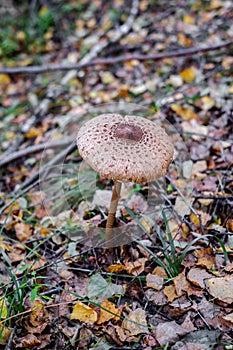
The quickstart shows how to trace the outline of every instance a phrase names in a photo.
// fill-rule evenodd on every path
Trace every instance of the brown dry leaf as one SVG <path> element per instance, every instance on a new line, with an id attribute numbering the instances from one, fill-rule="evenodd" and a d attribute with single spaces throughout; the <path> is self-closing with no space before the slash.
<path id="1" fill-rule="evenodd" d="M 165 286 L 164 289 L 164 293 L 167 298 L 169 302 L 171 302 L 178 297 L 175 286 L 173 285 L 167 285 L 169 286 Z"/>
<path id="2" fill-rule="evenodd" d="M 97 312 L 93 309 L 90 307 L 86 305 L 81 302 L 77 302 L 75 305 L 71 314 L 70 317 L 71 320 L 76 319 L 82 322 L 94 324 L 97 320 Z"/>
<path id="3" fill-rule="evenodd" d="M 35 191 L 33 192 L 29 192 L 28 195 L 27 195 L 30 201 L 30 204 L 35 205 L 42 202 L 45 198 L 45 193 L 41 191 Z"/>
<path id="4" fill-rule="evenodd" d="M 30 237 L 31 237 L 32 232 L 32 228 L 31 225 L 20 222 L 22 223 L 16 223 L 14 226 L 15 231 L 16 235 L 19 240 L 19 241 L 24 242 Z"/>
<path id="5" fill-rule="evenodd" d="M 126 269 L 125 265 L 118 263 L 116 264 L 115 264 L 108 266 L 107 271 L 113 273 L 121 273 L 121 272 L 126 270 Z"/>
<path id="6" fill-rule="evenodd" d="M 192 83 L 195 79 L 195 69 L 192 65 L 192 67 L 187 68 L 182 71 L 179 73 L 183 80 L 188 83 Z"/>
<path id="7" fill-rule="evenodd" d="M 174 284 L 175 286 L 176 294 L 179 296 L 183 295 L 185 291 L 186 291 L 189 284 L 186 278 L 185 273 L 186 272 L 183 272 L 181 273 L 173 279 Z"/>
<path id="8" fill-rule="evenodd" d="M 179 338 L 179 336 L 182 336 L 188 333 L 188 331 L 183 328 L 183 327 L 179 325 L 174 321 L 170 321 L 172 322 L 161 323 L 156 326 L 155 334 L 156 336 L 156 340 L 158 341 L 161 346 L 165 346 L 168 343 L 172 342 L 172 343 L 177 341 Z"/>
<path id="9" fill-rule="evenodd" d="M 187 343 L 183 346 L 178 349 L 180 350 L 204 350 L 203 347 L 195 343 L 189 343 L 191 342 Z"/>
<path id="10" fill-rule="evenodd" d="M 208 269 L 210 269 L 215 266 L 215 258 L 213 249 L 210 247 L 206 247 L 208 248 L 202 248 L 198 250 L 195 252 L 195 256 L 198 258 L 197 265 L 200 265 L 205 267 Z"/>
<path id="11" fill-rule="evenodd" d="M 36 347 L 36 346 L 41 344 L 41 342 L 34 334 L 30 333 L 25 336 L 20 338 L 17 338 L 17 347 L 21 348 L 25 348 L 24 349 L 29 347 L 30 348 Z"/>
<path id="12" fill-rule="evenodd" d="M 29 332 L 34 333 L 41 333 L 47 326 L 50 318 L 49 314 L 45 308 L 43 303 L 40 299 L 36 298 L 32 304 L 31 307 L 31 311 L 29 315 L 29 322 L 25 324 L 26 327 Z"/>
<path id="13" fill-rule="evenodd" d="M 146 318 L 146 314 L 144 310 L 140 308 L 137 309 L 132 311 L 131 311 L 128 316 L 122 323 L 122 327 L 130 337 L 131 336 L 137 335 L 142 333 L 146 333 L 150 332 L 148 330 Z"/>
<path id="14" fill-rule="evenodd" d="M 206 271 L 206 270 L 198 268 L 193 268 L 188 272 L 187 277 L 187 279 L 196 286 L 200 287 L 201 288 L 205 288 L 205 285 L 204 280 L 212 277 L 213 276 Z"/>
<path id="15" fill-rule="evenodd" d="M 156 290 L 161 290 L 163 286 L 164 280 L 163 278 L 157 275 L 153 274 L 149 274 L 151 273 L 147 274 L 146 279 L 147 287 L 150 287 Z"/>
<path id="16" fill-rule="evenodd" d="M 233 303 L 233 276 L 227 276 L 223 277 L 209 278 L 205 283 L 209 293 L 215 298 L 229 304 Z"/>
<path id="17" fill-rule="evenodd" d="M 177 104 L 173 104 L 172 103 L 171 108 L 178 116 L 180 116 L 183 120 L 188 121 L 192 119 L 197 119 L 198 117 L 198 116 L 193 110 L 189 108 L 185 108 Z"/>
<path id="18" fill-rule="evenodd" d="M 101 324 L 110 320 L 111 319 L 116 318 L 114 319 L 118 320 L 121 313 L 121 310 L 117 309 L 119 308 L 116 308 L 115 304 L 105 299 L 104 298 L 101 304 L 101 307 L 105 308 L 103 309 L 101 308 L 100 307 L 100 312 L 97 324 Z M 109 310 L 110 312 L 108 312 Z"/>
<path id="19" fill-rule="evenodd" d="M 140 258 L 134 262 L 126 262 L 125 264 L 126 270 L 128 273 L 136 276 L 143 272 L 145 268 L 145 263 L 146 263 L 148 259 L 146 258 Z"/>

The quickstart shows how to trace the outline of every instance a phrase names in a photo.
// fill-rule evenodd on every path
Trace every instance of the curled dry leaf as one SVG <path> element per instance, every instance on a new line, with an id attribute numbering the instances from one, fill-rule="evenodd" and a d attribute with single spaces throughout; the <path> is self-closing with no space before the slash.
<path id="1" fill-rule="evenodd" d="M 134 262 L 126 262 L 125 264 L 126 270 L 128 273 L 136 276 L 143 272 L 145 267 L 145 264 L 147 260 L 146 258 L 140 258 Z"/>

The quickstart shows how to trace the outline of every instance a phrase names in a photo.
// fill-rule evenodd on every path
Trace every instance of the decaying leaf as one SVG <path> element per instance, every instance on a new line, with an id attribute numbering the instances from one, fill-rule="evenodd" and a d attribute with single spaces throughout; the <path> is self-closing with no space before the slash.
<path id="1" fill-rule="evenodd" d="M 161 290 L 163 286 L 164 280 L 163 278 L 157 275 L 153 274 L 147 274 L 146 278 L 147 286 L 148 287 L 150 287 L 156 290 Z"/>
<path id="2" fill-rule="evenodd" d="M 211 295 L 215 298 L 228 304 L 229 304 L 233 303 L 233 276 L 223 276 L 225 277 L 221 277 L 211 278 L 207 279 L 205 283 L 208 290 Z"/>
<path id="3" fill-rule="evenodd" d="M 205 279 L 211 278 L 213 276 L 205 270 L 200 268 L 193 268 L 188 272 L 187 277 L 187 279 L 196 286 L 203 288 L 205 288 L 205 282 L 204 284 Z"/>
<path id="4" fill-rule="evenodd" d="M 164 346 L 169 343 L 172 343 L 178 340 L 180 335 L 181 336 L 187 334 L 187 330 L 185 329 L 174 321 L 170 321 L 172 322 L 167 322 L 158 324 L 155 331 L 156 338 L 160 345 L 163 346 Z"/>
<path id="5" fill-rule="evenodd" d="M 132 336 L 134 336 L 143 333 L 147 333 L 149 332 L 147 326 L 146 316 L 146 312 L 143 309 L 139 308 L 135 310 L 134 310 L 129 313 L 127 317 L 122 323 L 122 327 L 127 335 Z"/>
<path id="6" fill-rule="evenodd" d="M 125 262 L 126 271 L 130 274 L 137 276 L 138 275 L 144 271 L 146 261 L 149 259 L 145 258 L 139 258 L 139 259 L 133 262 Z"/>
<path id="7" fill-rule="evenodd" d="M 71 314 L 70 317 L 71 320 L 75 319 L 80 321 L 81 322 L 89 323 L 92 324 L 96 322 L 98 317 L 97 314 L 97 312 L 92 308 L 88 306 L 83 303 L 78 301 L 75 305 Z"/>

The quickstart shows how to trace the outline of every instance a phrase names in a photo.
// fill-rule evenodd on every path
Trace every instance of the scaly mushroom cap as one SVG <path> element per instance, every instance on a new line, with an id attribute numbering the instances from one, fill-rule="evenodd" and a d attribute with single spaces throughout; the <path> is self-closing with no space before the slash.
<path id="1" fill-rule="evenodd" d="M 104 178 L 126 182 L 132 182 L 139 183 L 152 181 L 166 175 L 168 166 L 172 162 L 174 150 L 171 142 L 164 129 L 157 124 L 144 118 L 136 116 L 124 116 L 117 114 L 102 114 L 85 123 L 80 129 L 77 138 L 77 143 L 80 154 L 89 165 Z"/>

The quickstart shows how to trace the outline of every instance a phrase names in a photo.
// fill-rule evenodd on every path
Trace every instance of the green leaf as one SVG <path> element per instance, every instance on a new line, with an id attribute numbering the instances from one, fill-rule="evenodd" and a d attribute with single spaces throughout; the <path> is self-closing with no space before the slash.
<path id="1" fill-rule="evenodd" d="M 124 290 L 122 286 L 109 282 L 103 278 L 100 274 L 96 274 L 92 276 L 91 275 L 90 282 L 88 288 L 88 298 L 92 299 L 93 298 L 97 299 L 99 301 L 104 298 L 107 299 L 113 296 L 114 295 L 122 295 L 124 294 Z"/>

